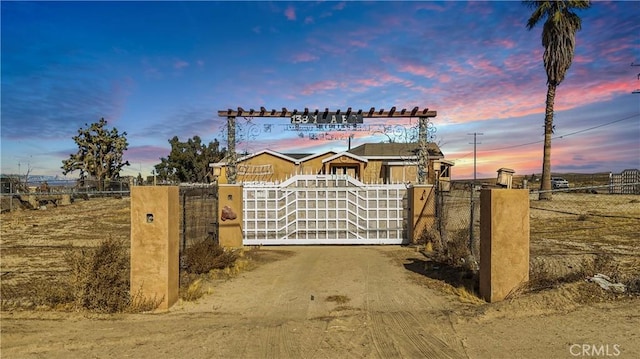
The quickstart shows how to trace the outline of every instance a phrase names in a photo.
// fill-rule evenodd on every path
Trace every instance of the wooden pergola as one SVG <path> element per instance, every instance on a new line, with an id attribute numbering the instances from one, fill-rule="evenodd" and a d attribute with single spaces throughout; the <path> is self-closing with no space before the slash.
<path id="1" fill-rule="evenodd" d="M 305 108 L 302 112 L 296 109 L 288 110 L 285 106 L 280 110 L 273 109 L 269 111 L 265 107 L 260 107 L 260 111 L 252 109 L 246 110 L 239 106 L 237 110 L 231 109 L 218 111 L 218 116 L 223 117 L 254 117 L 277 118 L 285 118 L 300 115 L 324 115 L 325 117 L 330 113 L 350 115 L 355 114 L 362 116 L 364 118 L 403 118 L 420 117 L 428 118 L 437 116 L 437 112 L 426 108 L 422 109 L 415 107 L 412 110 L 402 109 L 398 111 L 393 107 L 389 110 L 380 109 L 376 110 L 373 106 L 366 112 L 361 109 L 354 111 L 350 107 L 345 111 L 338 109 L 334 112 L 326 108 L 323 112 L 318 109 L 312 110 Z"/>
<path id="2" fill-rule="evenodd" d="M 423 185 L 426 181 L 427 149 L 427 127 L 428 119 L 437 116 L 437 112 L 424 108 L 415 107 L 410 110 L 405 109 L 397 110 L 395 106 L 389 110 L 381 109 L 377 110 L 372 106 L 368 111 L 358 110 L 353 110 L 349 106 L 345 112 L 339 109 L 331 112 L 328 107 L 323 111 L 318 109 L 312 110 L 305 108 L 301 111 L 296 109 L 290 110 L 283 106 L 280 110 L 273 109 L 269 111 L 264 106 L 257 110 L 252 109 L 246 110 L 241 107 L 236 109 L 218 110 L 218 117 L 227 117 L 228 149 L 229 154 L 226 173 L 228 183 L 235 184 L 237 175 L 236 167 L 237 161 L 237 156 L 235 148 L 236 140 L 236 126 L 235 121 L 236 117 L 286 118 L 294 118 L 297 116 L 312 116 L 316 120 L 339 117 L 343 119 L 349 119 L 354 118 L 358 120 L 365 118 L 408 118 L 419 117 L 419 135 L 418 142 L 419 146 L 418 159 L 418 183 Z"/>

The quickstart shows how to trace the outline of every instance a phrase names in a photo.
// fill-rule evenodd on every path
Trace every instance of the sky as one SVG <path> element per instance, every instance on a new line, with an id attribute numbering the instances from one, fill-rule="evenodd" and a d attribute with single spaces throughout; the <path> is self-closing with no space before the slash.
<path id="1" fill-rule="evenodd" d="M 61 163 L 78 149 L 73 139 L 79 129 L 104 117 L 109 127 L 125 133 L 129 146 L 123 157 L 131 163 L 120 175 L 150 175 L 153 167 L 171 152 L 168 140 L 177 135 L 182 142 L 197 135 L 206 143 L 217 140 L 227 148 L 225 118 L 217 117 L 218 110 L 235 109 L 336 109 L 427 108 L 436 112 L 429 138 L 438 144 L 448 160 L 454 161 L 453 179 L 473 178 L 495 177 L 498 168 L 514 168 L 516 175 L 541 173 L 546 80 L 541 41 L 542 24 L 529 31 L 525 25 L 532 11 L 519 1 L 331 2 L 211 2 L 21 2 L 1 1 L 1 173 L 62 176 Z M 640 1 L 595 1 L 590 9 L 577 12 L 582 19 L 573 63 L 556 92 L 552 168 L 553 173 L 619 172 L 628 168 L 640 168 L 640 94 L 631 93 L 640 87 L 640 52 Z M 353 147 L 367 142 L 408 141 L 419 119 L 365 119 L 363 130 L 318 136 L 324 132 L 298 132 L 289 130 L 290 119 L 238 118 L 239 132 L 238 152 L 254 153 L 266 149 L 287 153 L 311 153 L 347 150 L 349 135 Z M 78 177 L 77 170 L 65 178 Z"/>

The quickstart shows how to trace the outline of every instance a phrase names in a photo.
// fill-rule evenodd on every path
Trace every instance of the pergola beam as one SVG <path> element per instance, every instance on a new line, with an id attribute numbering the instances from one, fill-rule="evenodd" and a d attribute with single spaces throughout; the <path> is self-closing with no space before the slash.
<path id="1" fill-rule="evenodd" d="M 389 110 L 379 109 L 378 111 L 373 107 L 368 111 L 364 111 L 360 109 L 356 111 L 349 107 L 346 112 L 348 114 L 356 112 L 364 118 L 400 118 L 423 117 L 437 117 L 437 111 L 429 111 L 428 108 L 421 109 L 415 106 L 410 112 L 405 109 L 397 111 L 395 106 Z M 240 106 L 235 110 L 231 109 L 218 111 L 218 116 L 223 117 L 254 117 L 277 118 L 289 118 L 300 113 L 297 109 L 289 110 L 284 107 L 280 110 L 272 109 L 270 112 L 261 106 L 259 112 L 252 110 L 245 110 Z M 319 114 L 321 111 L 317 109 L 313 110 L 305 108 L 303 112 L 305 116 L 310 113 Z M 324 113 L 325 115 L 332 111 L 325 107 Z M 344 112 L 338 108 L 335 112 L 337 114 Z"/>

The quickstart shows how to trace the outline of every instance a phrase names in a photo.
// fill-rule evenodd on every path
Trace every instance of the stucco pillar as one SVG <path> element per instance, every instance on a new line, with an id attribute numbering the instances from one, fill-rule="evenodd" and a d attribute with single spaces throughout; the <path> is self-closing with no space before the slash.
<path id="1" fill-rule="evenodd" d="M 243 219 L 243 189 L 241 185 L 234 185 L 228 184 L 226 185 L 219 185 L 219 194 L 218 215 L 219 231 L 218 236 L 220 245 L 224 247 L 243 247 L 243 231 L 242 227 Z"/>
<path id="2" fill-rule="evenodd" d="M 491 302 L 503 300 L 508 294 L 529 280 L 529 236 L 530 232 L 529 211 L 529 190 L 497 189 L 483 189 L 481 193 L 480 230 L 480 268 L 479 272 L 480 288 L 480 294 L 486 301 Z"/>
<path id="3" fill-rule="evenodd" d="M 179 283 L 179 190 L 177 186 L 136 186 L 131 188 L 131 255 L 130 288 L 132 296 L 142 295 L 140 299 L 155 300 L 161 300 L 158 309 L 165 310 L 171 307 L 178 299 Z"/>
<path id="4" fill-rule="evenodd" d="M 425 229 L 432 228 L 435 222 L 435 191 L 433 185 L 415 185 L 408 188 L 409 210 L 409 229 L 408 233 L 410 242 L 415 244 Z"/>

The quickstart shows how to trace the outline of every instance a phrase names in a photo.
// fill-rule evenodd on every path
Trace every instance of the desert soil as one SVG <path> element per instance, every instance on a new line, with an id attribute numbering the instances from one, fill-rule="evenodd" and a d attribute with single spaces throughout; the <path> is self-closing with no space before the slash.
<path id="1" fill-rule="evenodd" d="M 570 346 L 576 344 L 609 345 L 612 355 L 617 344 L 622 357 L 640 358 L 640 317 L 636 299 L 582 305 L 571 304 L 571 290 L 541 293 L 495 304 L 464 304 L 455 296 L 426 287 L 417 273 L 405 268 L 424 257 L 413 249 L 400 247 L 325 246 L 321 247 L 262 248 L 277 259 L 239 276 L 213 285 L 212 292 L 196 302 L 180 302 L 167 313 L 105 316 L 54 312 L 3 312 L 1 340 L 3 358 L 294 358 L 571 358 Z"/>
<path id="2" fill-rule="evenodd" d="M 640 299 L 629 298 L 584 300 L 583 283 L 574 283 L 489 304 L 460 293 L 444 281 L 425 276 L 424 267 L 426 257 L 414 248 L 395 246 L 304 246 L 300 247 L 263 247 L 258 251 L 266 262 L 233 278 L 209 282 L 209 293 L 195 302 L 179 302 L 166 313 L 104 315 L 46 310 L 0 311 L 0 357 L 5 358 L 398 358 L 572 358 L 598 354 L 602 357 L 640 358 Z M 21 282 L 44 271 L 63 271 L 61 252 L 70 241 L 77 247 L 91 247 L 107 233 L 126 239 L 128 231 L 128 201 L 109 199 L 74 203 L 68 207 L 2 214 L 2 258 L 3 284 Z M 637 244 L 625 242 L 620 249 L 638 262 Z M 87 218 L 101 218 L 88 227 L 80 224 Z"/>

